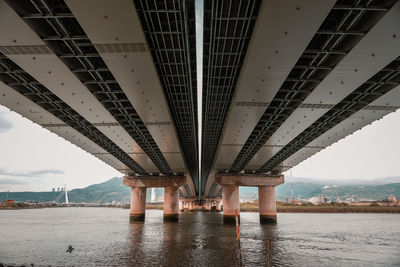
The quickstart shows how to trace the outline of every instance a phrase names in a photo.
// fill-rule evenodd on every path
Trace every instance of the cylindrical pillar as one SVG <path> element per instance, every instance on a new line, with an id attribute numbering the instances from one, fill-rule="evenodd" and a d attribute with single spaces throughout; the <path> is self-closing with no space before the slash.
<path id="1" fill-rule="evenodd" d="M 206 200 L 206 209 L 207 211 L 211 211 L 211 201 L 210 200 Z"/>
<path id="2" fill-rule="evenodd" d="M 259 199 L 259 203 L 260 223 L 263 224 L 275 223 L 277 222 L 276 215 L 276 208 L 275 191 L 275 187 L 273 186 L 259 186 L 258 189 Z"/>
<path id="3" fill-rule="evenodd" d="M 165 187 L 164 190 L 164 220 L 167 221 L 178 221 L 179 215 L 179 206 L 178 187 Z"/>
<path id="4" fill-rule="evenodd" d="M 217 200 L 216 205 L 216 211 L 220 212 L 221 210 L 221 201 L 219 200 Z"/>
<path id="5" fill-rule="evenodd" d="M 179 211 L 182 212 L 184 211 L 184 200 L 183 199 L 179 199 Z"/>
<path id="6" fill-rule="evenodd" d="M 223 222 L 229 224 L 235 223 L 235 213 L 236 211 L 238 216 L 240 221 L 240 216 L 239 195 L 239 187 L 236 185 L 223 185 L 222 188 L 223 213 Z"/>
<path id="7" fill-rule="evenodd" d="M 130 222 L 139 221 L 144 221 L 145 219 L 146 199 L 146 187 L 132 187 L 131 189 L 131 193 L 130 214 Z"/>
<path id="8" fill-rule="evenodd" d="M 190 200 L 188 204 L 189 205 L 188 209 L 190 210 L 188 211 L 193 211 L 194 209 L 194 204 L 193 200 Z"/>

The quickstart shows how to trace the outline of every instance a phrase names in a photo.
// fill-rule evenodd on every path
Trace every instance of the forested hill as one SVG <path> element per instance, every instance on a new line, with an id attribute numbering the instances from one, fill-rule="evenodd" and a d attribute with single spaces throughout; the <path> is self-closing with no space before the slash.
<path id="1" fill-rule="evenodd" d="M 308 199 L 322 194 L 334 201 L 338 197 L 343 200 L 350 198 L 356 200 L 383 200 L 390 194 L 400 197 L 400 183 L 380 184 L 362 184 L 356 185 L 348 184 L 344 185 L 336 184 L 325 184 L 309 182 L 293 182 L 294 197 L 297 199 Z M 114 201 L 128 201 L 130 198 L 130 188 L 122 184 L 122 178 L 116 177 L 105 182 L 93 185 L 80 189 L 74 189 L 68 192 L 69 202 L 85 202 L 96 203 L 101 202 L 106 203 Z M 48 202 L 52 201 L 61 202 L 65 200 L 64 192 L 0 192 L 0 201 L 4 201 L 6 198 L 18 201 L 31 201 Z M 278 200 L 285 200 L 291 197 L 291 183 L 286 183 L 276 188 L 276 195 Z M 257 187 L 240 187 L 240 197 L 249 200 L 257 198 Z M 157 188 L 156 193 L 157 196 L 162 196 L 163 190 Z M 150 199 L 150 189 L 148 189 L 147 198 Z"/>

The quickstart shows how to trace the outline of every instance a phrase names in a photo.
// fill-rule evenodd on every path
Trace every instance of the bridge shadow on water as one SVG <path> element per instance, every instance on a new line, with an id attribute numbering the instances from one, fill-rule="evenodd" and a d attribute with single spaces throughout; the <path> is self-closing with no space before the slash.
<path id="1" fill-rule="evenodd" d="M 239 248 L 236 236 L 236 228 L 232 225 L 222 225 L 222 213 L 206 212 L 180 213 L 179 223 L 169 222 L 162 223 L 162 213 L 151 213 L 146 214 L 146 221 L 142 223 L 134 223 L 129 226 L 128 247 L 124 259 L 126 265 L 187 266 L 237 266 L 262 265 L 266 266 L 267 262 L 268 241 L 277 239 L 276 226 L 260 225 L 258 221 L 258 213 L 241 219 L 241 250 Z"/>

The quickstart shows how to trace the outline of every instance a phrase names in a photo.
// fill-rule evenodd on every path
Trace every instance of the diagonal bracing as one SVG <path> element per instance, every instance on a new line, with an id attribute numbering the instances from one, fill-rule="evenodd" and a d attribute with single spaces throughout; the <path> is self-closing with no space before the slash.
<path id="1" fill-rule="evenodd" d="M 196 71 L 196 58 L 195 13 L 193 0 L 179 0 L 153 1 L 135 0 L 134 2 L 158 73 L 175 125 L 182 149 L 196 190 L 198 190 L 198 133 Z"/>
<path id="2" fill-rule="evenodd" d="M 227 112 L 231 103 L 233 92 L 236 86 L 239 75 L 258 13 L 261 1 L 257 0 L 230 1 L 224 0 L 210 1 L 212 0 L 204 0 L 204 29 L 203 88 L 202 135 L 202 189 L 204 190 L 214 157 L 221 135 Z"/>
<path id="3" fill-rule="evenodd" d="M 63 0 L 27 0 L 23 1 L 6 1 L 18 14 L 39 36 L 48 46 L 64 63 L 88 89 L 130 135 L 154 163 L 159 170 L 164 174 L 171 174 L 172 171 L 159 148 L 133 106 L 117 82 L 98 52 L 85 33 L 80 25 Z"/>
<path id="4" fill-rule="evenodd" d="M 306 98 L 330 72 L 335 67 L 390 8 L 395 1 L 379 1 L 380 5 L 376 6 L 376 1 L 368 1 L 352 0 L 350 1 L 338 0 L 314 36 L 273 99 L 269 104 L 256 126 L 242 148 L 230 169 L 230 172 L 241 172 L 254 156 L 266 142 L 295 110 L 299 107 Z"/>
<path id="5" fill-rule="evenodd" d="M 0 53 L 0 80 L 16 91 L 41 107 L 65 123 L 85 136 L 105 150 L 123 163 L 135 173 L 143 175 L 149 174 L 126 153 L 117 145 L 108 138 L 92 124 L 84 118 L 49 90 L 9 59 Z"/>
<path id="6" fill-rule="evenodd" d="M 290 142 L 262 166 L 257 172 L 262 173 L 271 171 L 286 159 L 314 140 L 358 111 L 362 110 L 371 103 L 390 91 L 400 85 L 400 57 L 398 57 L 384 68 L 350 94 L 347 97 L 337 104 Z"/>

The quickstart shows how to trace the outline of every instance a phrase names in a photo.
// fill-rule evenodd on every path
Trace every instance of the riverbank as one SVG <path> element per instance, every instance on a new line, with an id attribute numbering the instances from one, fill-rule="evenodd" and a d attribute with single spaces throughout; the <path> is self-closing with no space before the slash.
<path id="1" fill-rule="evenodd" d="M 44 207 L 16 207 L 12 206 L 10 207 L 0 207 L 0 210 L 15 210 L 30 209 L 40 209 Z"/>
<path id="2" fill-rule="evenodd" d="M 400 213 L 400 207 L 372 206 L 359 206 L 337 205 L 309 205 L 305 206 L 297 205 L 281 205 L 277 204 L 277 212 L 280 213 Z M 259 208 L 257 204 L 251 203 L 240 203 L 240 212 L 258 212 Z M 145 209 L 154 210 L 163 210 L 163 204 L 147 204 Z M 124 207 L 129 209 L 129 206 Z"/>
<path id="3" fill-rule="evenodd" d="M 277 204 L 277 212 L 280 213 L 395 213 L 400 214 L 400 207 L 380 206 L 358 206 L 336 205 L 309 205 L 305 206 L 297 205 L 281 205 Z M 251 203 L 240 203 L 240 212 L 258 212 L 259 210 L 258 205 Z M 46 207 L 38 206 L 40 207 L 0 207 L 0 210 L 13 210 L 30 209 L 53 208 L 57 208 L 48 206 Z M 147 210 L 163 210 L 164 207 L 163 204 L 147 204 L 146 207 Z M 129 205 L 125 205 L 121 208 L 127 209 L 129 209 Z M 102 206 L 105 207 L 120 208 L 122 206 L 117 207 L 111 206 Z M 92 207 L 96 207 L 101 208 L 100 206 L 89 206 Z"/>
<path id="4" fill-rule="evenodd" d="M 358 206 L 336 205 L 309 205 L 305 206 L 299 205 L 277 205 L 277 212 L 280 213 L 400 213 L 400 207 L 370 206 Z M 240 212 L 258 212 L 258 205 L 251 203 L 240 203 Z"/>

